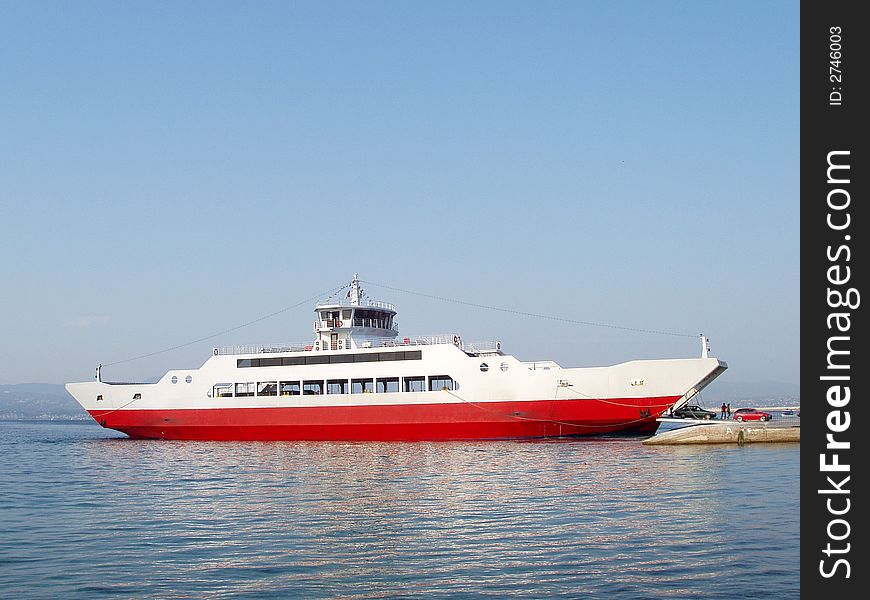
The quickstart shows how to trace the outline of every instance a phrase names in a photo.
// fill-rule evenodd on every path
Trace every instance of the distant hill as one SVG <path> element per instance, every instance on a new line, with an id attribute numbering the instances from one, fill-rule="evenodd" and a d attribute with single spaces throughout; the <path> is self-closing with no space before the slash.
<path id="1" fill-rule="evenodd" d="M 89 419 L 89 416 L 65 389 L 62 384 L 53 384 L 31 383 L 30 384 L 0 385 L 0 419 Z"/>
<path id="2" fill-rule="evenodd" d="M 765 402 L 765 406 L 790 405 L 800 405 L 800 385 L 780 382 L 737 382 L 717 380 L 701 393 L 702 397 L 709 402 L 717 403 L 722 402 Z"/>

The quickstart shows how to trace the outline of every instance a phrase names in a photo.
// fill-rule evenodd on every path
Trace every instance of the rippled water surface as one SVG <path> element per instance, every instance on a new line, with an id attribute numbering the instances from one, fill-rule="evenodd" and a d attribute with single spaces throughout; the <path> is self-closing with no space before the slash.
<path id="1" fill-rule="evenodd" d="M 505 595 L 589 597 L 799 597 L 799 445 L 760 444 L 749 446 L 644 447 L 637 438 L 536 442 L 441 443 L 217 443 L 130 440 L 90 423 L 2 422 L 0 430 L 0 597 L 340 597 L 347 598 Z"/>

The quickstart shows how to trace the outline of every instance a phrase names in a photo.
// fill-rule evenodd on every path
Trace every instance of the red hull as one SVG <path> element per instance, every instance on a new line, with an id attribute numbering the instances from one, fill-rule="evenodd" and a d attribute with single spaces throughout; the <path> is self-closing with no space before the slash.
<path id="1" fill-rule="evenodd" d="M 656 419 L 677 401 L 679 396 L 623 399 L 572 399 L 478 403 L 413 404 L 397 405 L 267 408 L 142 410 L 89 411 L 93 418 L 102 426 L 123 432 L 135 438 L 206 440 L 282 440 L 391 441 L 494 439 L 553 437 L 623 433 L 652 433 L 657 427 Z"/>

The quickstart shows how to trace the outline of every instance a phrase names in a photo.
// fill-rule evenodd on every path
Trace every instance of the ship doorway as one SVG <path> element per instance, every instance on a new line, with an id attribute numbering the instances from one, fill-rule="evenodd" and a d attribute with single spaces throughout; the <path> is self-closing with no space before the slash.
<path id="1" fill-rule="evenodd" d="M 334 333 L 332 333 L 330 339 L 330 349 L 333 350 L 337 350 L 338 348 L 338 334 Z"/>

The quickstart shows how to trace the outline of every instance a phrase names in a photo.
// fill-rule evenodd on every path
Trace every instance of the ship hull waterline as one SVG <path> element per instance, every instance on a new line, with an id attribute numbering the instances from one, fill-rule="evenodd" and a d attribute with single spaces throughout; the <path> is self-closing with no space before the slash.
<path id="1" fill-rule="evenodd" d="M 145 439 L 232 441 L 415 441 L 550 438 L 584 436 L 653 434 L 658 426 L 657 419 L 681 397 L 677 395 L 643 398 L 571 399 L 382 405 L 325 406 L 252 408 L 220 408 L 88 410 L 100 426 L 123 432 L 132 438 Z"/>

